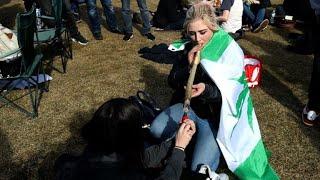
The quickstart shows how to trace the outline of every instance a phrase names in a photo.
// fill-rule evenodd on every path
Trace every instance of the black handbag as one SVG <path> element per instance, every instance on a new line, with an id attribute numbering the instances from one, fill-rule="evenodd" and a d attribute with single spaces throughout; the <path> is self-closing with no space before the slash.
<path id="1" fill-rule="evenodd" d="M 135 96 L 130 96 L 129 98 L 133 103 L 139 107 L 142 113 L 143 123 L 144 126 L 146 126 L 150 125 L 157 115 L 161 113 L 162 111 L 162 110 L 158 105 L 154 98 L 149 94 L 143 91 L 139 90 L 136 94 Z"/>

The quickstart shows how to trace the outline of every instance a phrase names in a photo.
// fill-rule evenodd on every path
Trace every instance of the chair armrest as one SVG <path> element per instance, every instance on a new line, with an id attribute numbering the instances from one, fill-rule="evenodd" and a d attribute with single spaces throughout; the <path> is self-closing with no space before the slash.
<path id="1" fill-rule="evenodd" d="M 38 17 L 41 19 L 53 20 L 54 22 L 55 18 L 51 16 L 49 16 L 42 15 Z"/>

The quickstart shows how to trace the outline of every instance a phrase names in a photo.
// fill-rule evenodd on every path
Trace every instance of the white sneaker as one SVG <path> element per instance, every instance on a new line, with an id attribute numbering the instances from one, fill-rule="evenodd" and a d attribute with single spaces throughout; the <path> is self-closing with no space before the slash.
<path id="1" fill-rule="evenodd" d="M 219 180 L 229 180 L 229 178 L 227 174 L 223 173 L 219 173 Z"/>
<path id="2" fill-rule="evenodd" d="M 304 110 L 303 108 L 302 117 L 302 121 L 305 125 L 310 126 L 319 126 L 320 124 L 320 114 L 319 114 L 316 112 L 312 110 L 309 110 L 307 106 L 305 106 Z"/>
<path id="3" fill-rule="evenodd" d="M 223 173 L 218 174 L 213 171 L 211 171 L 210 167 L 207 165 L 202 165 L 200 168 L 199 173 L 208 175 L 209 176 L 205 179 L 208 180 L 229 180 L 229 178 L 227 174 Z"/>

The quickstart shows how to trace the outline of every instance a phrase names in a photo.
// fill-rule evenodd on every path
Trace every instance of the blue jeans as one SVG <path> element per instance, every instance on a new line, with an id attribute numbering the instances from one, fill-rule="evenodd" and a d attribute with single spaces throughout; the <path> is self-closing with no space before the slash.
<path id="1" fill-rule="evenodd" d="M 150 14 L 147 7 L 146 2 L 145 0 L 137 0 L 138 6 L 140 10 L 142 21 L 143 23 L 142 32 L 141 32 L 143 35 L 149 33 L 151 28 L 150 20 L 149 18 Z M 122 4 L 122 14 L 124 22 L 124 29 L 125 33 L 133 33 L 132 24 L 132 19 L 130 7 L 130 0 L 121 0 Z"/>
<path id="2" fill-rule="evenodd" d="M 100 18 L 98 14 L 96 3 L 97 0 L 86 0 L 88 16 L 91 24 L 92 32 L 95 33 L 100 33 L 101 31 L 100 22 Z M 114 9 L 112 5 L 112 0 L 100 0 L 101 3 L 103 8 L 107 23 L 110 29 L 114 29 L 118 28 L 117 26 L 117 22 Z"/>
<path id="3" fill-rule="evenodd" d="M 191 171 L 197 172 L 201 165 L 205 164 L 210 166 L 211 170 L 215 171 L 219 165 L 220 151 L 215 138 L 217 134 L 213 128 L 213 124 L 207 120 L 199 118 L 191 109 L 188 114 L 189 118 L 195 122 L 196 126 L 196 134 L 193 138 L 195 141 L 195 145 L 192 157 L 191 164 Z M 176 104 L 164 110 L 161 114 L 159 114 L 153 122 L 151 126 L 151 134 L 155 137 L 164 140 L 171 138 L 174 136 L 179 126 L 179 123 L 182 117 L 183 113 L 183 104 Z"/>
<path id="4" fill-rule="evenodd" d="M 246 21 L 254 28 L 258 27 L 264 19 L 265 15 L 265 8 L 259 7 L 259 5 L 249 5 L 245 3 L 244 2 L 243 11 L 243 15 Z"/>
<path id="5" fill-rule="evenodd" d="M 77 1 L 72 1 L 71 4 L 71 9 L 72 13 L 79 13 L 79 5 Z"/>

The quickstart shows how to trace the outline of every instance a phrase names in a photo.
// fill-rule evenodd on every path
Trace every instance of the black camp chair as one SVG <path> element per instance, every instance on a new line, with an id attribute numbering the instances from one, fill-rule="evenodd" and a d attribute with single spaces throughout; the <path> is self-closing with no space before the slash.
<path id="1" fill-rule="evenodd" d="M 52 9 L 51 12 L 51 16 L 47 16 L 43 15 L 39 17 L 43 21 L 48 23 L 49 24 L 53 24 L 53 28 L 38 29 L 38 38 L 39 45 L 47 45 L 48 49 L 52 51 L 52 57 L 50 57 L 50 61 L 51 67 L 59 72 L 65 73 L 66 71 L 67 63 L 68 59 L 72 59 L 73 58 L 72 51 L 72 44 L 69 29 L 65 28 L 64 21 L 62 18 L 63 3 L 62 0 L 51 0 Z M 53 59 L 55 55 L 59 55 L 61 59 L 62 66 L 62 70 L 60 70 L 54 66 L 53 65 Z M 35 42 L 37 41 L 35 38 Z"/>
<path id="2" fill-rule="evenodd" d="M 34 47 L 34 37 L 36 29 L 36 25 L 35 20 L 36 17 L 35 12 L 35 6 L 34 4 L 30 11 L 26 13 L 18 13 L 16 17 L 17 36 L 20 50 L 21 56 L 17 62 L 14 67 L 16 73 L 13 75 L 9 75 L 0 79 L 0 107 L 8 105 L 14 107 L 32 117 L 36 117 L 38 114 L 39 97 L 41 96 L 41 92 L 39 88 L 39 84 L 40 72 L 43 73 L 43 77 L 45 80 L 45 76 L 42 65 L 42 55 L 40 51 Z M 24 105 L 19 105 L 17 101 L 29 94 L 30 98 L 31 108 Z M 18 86 L 24 84 L 24 89 L 17 88 Z"/>

